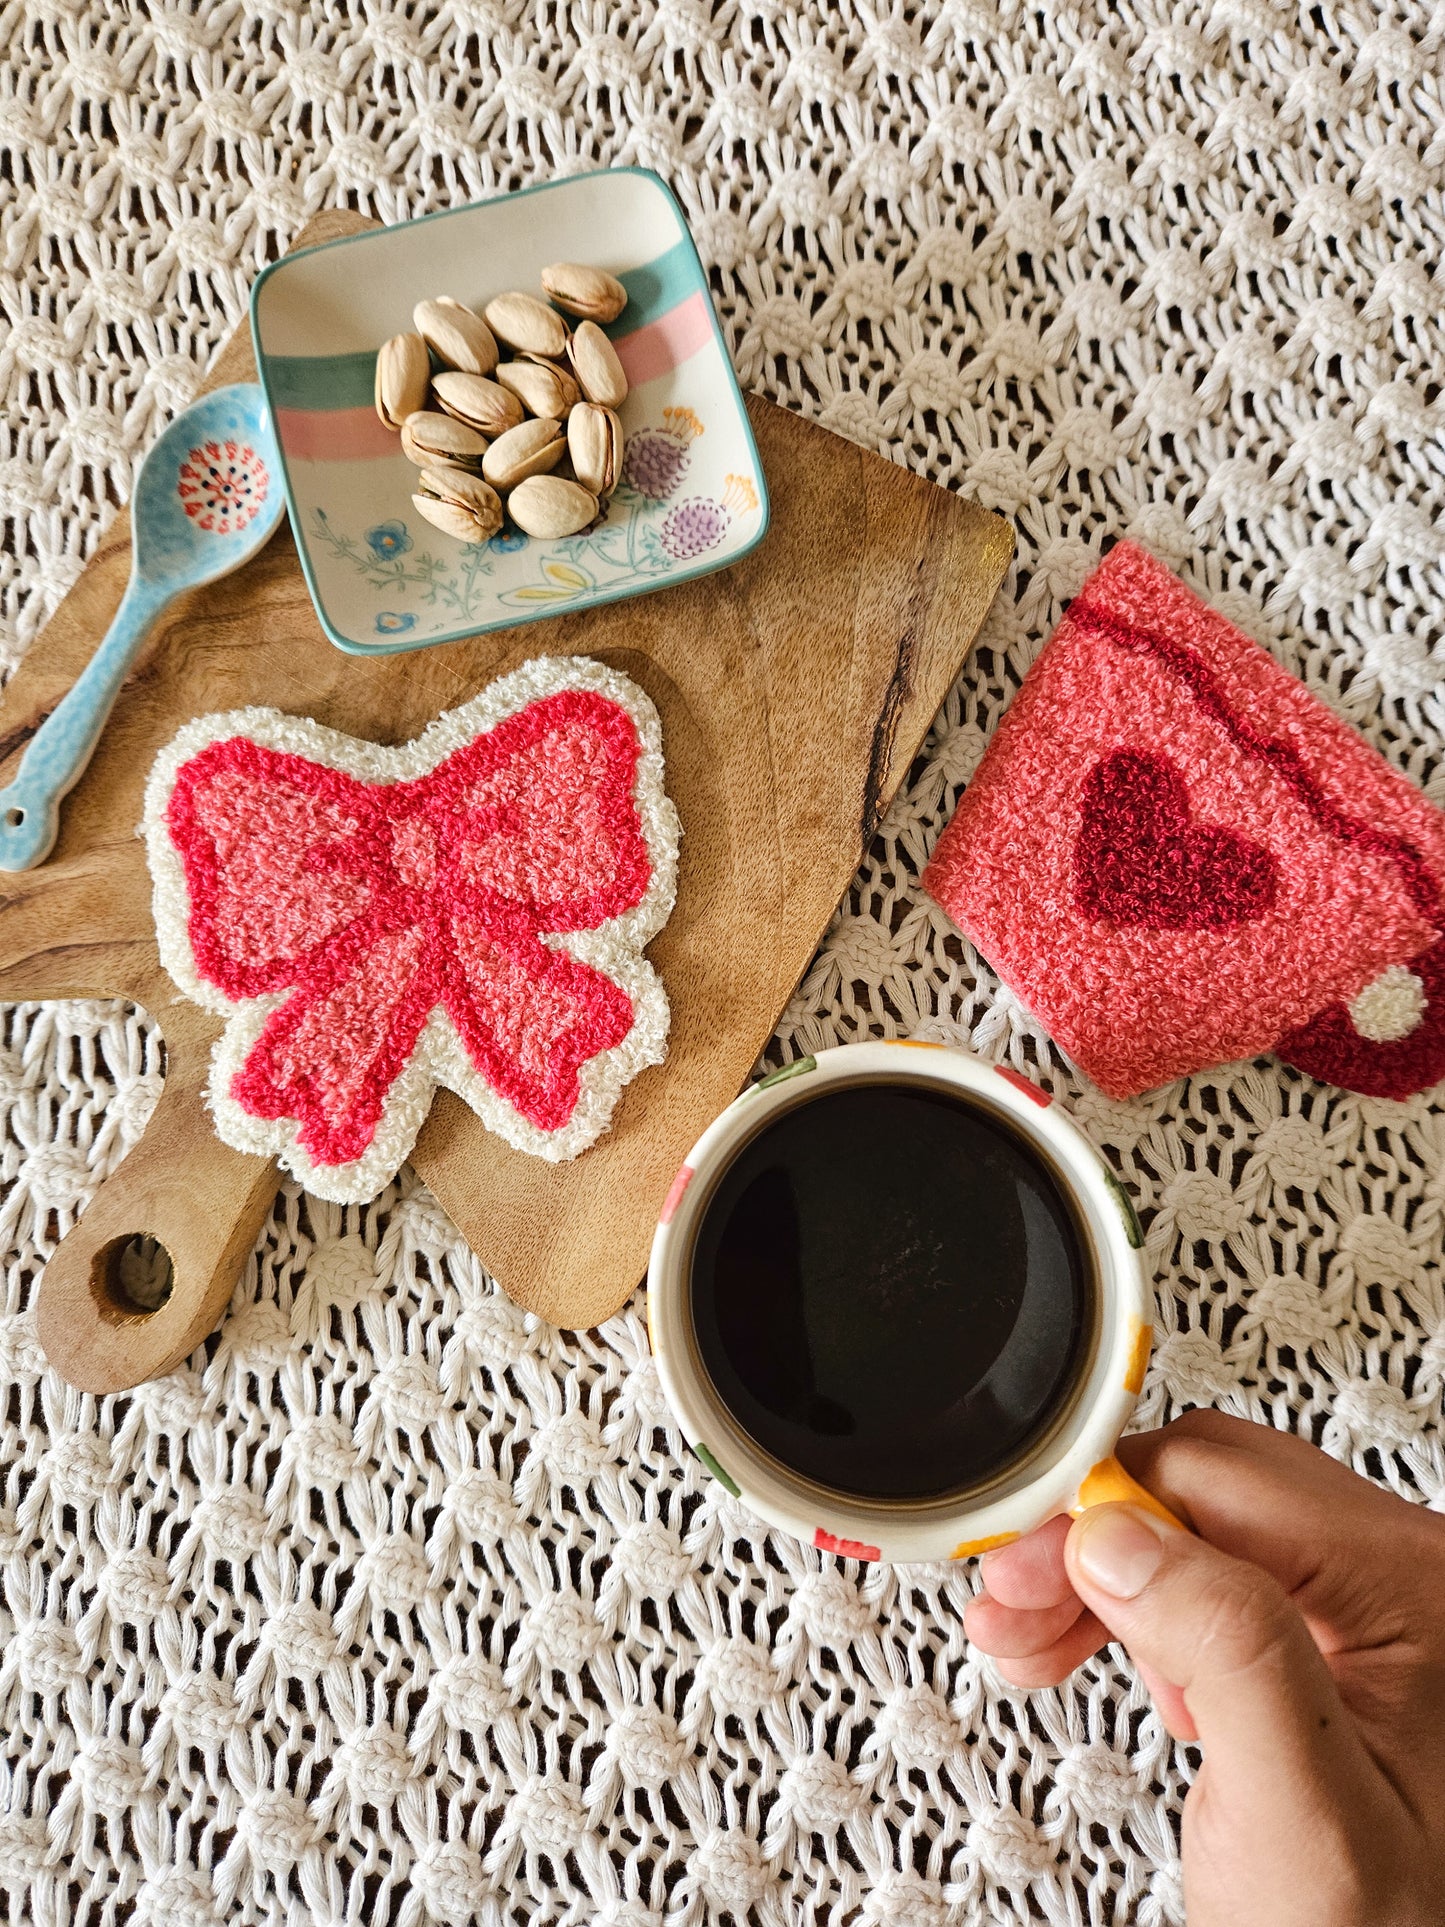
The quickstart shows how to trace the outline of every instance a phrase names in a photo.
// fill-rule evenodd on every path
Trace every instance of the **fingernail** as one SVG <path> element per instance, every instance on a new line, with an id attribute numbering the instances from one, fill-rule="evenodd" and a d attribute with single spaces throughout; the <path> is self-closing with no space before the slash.
<path id="1" fill-rule="evenodd" d="M 1164 1553 L 1163 1541 L 1150 1516 L 1134 1506 L 1111 1504 L 1086 1511 L 1074 1527 L 1074 1557 L 1083 1576 L 1114 1597 L 1130 1600 L 1143 1591 L 1156 1572 Z"/>

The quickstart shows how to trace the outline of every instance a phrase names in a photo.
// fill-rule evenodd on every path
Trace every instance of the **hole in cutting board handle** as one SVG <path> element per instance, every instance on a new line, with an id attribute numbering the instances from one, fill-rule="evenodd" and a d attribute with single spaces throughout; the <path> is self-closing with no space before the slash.
<path id="1" fill-rule="evenodd" d="M 169 1301 L 174 1283 L 174 1266 L 167 1248 L 150 1234 L 137 1233 L 110 1241 L 94 1255 L 91 1287 L 103 1319 L 110 1324 L 149 1318 Z"/>
<path id="2" fill-rule="evenodd" d="M 12 829 L 17 829 L 23 825 L 26 819 L 26 811 L 22 808 L 15 805 L 6 810 L 4 820 L 6 826 Z"/>

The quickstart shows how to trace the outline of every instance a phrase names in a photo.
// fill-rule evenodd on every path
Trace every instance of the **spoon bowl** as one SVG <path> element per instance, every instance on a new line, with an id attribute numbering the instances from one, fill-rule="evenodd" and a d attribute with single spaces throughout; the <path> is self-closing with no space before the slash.
<path id="1" fill-rule="evenodd" d="M 285 507 L 279 463 L 268 411 L 258 384 L 248 383 L 222 388 L 200 398 L 170 424 L 148 453 L 137 476 L 133 509 L 134 574 L 140 580 L 165 587 L 172 594 L 207 583 L 239 567 L 274 533 Z"/>
<path id="2" fill-rule="evenodd" d="M 273 534 L 285 507 L 279 455 L 265 399 L 258 384 L 244 383 L 215 390 L 190 405 L 171 423 L 148 453 L 137 476 L 132 511 L 132 567 L 129 583 L 113 622 L 83 673 L 33 736 L 11 783 L 0 792 L 0 870 L 15 872 L 35 867 L 49 855 L 59 830 L 59 804 L 86 769 L 118 693 L 158 616 L 177 595 L 215 580 L 245 564 Z"/>

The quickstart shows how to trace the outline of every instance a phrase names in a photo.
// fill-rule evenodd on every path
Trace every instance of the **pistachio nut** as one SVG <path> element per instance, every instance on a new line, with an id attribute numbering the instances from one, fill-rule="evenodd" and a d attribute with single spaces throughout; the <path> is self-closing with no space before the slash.
<path id="1" fill-rule="evenodd" d="M 444 412 L 490 438 L 501 434 L 522 420 L 524 412 L 522 402 L 509 390 L 487 378 L 459 371 L 443 371 L 436 376 L 432 384 L 434 396 Z"/>
<path id="2" fill-rule="evenodd" d="M 529 412 L 538 417 L 554 417 L 561 421 L 580 398 L 579 388 L 568 372 L 545 359 L 525 357 L 520 359 L 501 363 L 495 371 L 495 380 L 518 397 Z"/>
<path id="3" fill-rule="evenodd" d="M 451 467 L 475 472 L 482 468 L 482 459 L 488 448 L 488 441 L 470 426 L 444 413 L 433 411 L 418 411 L 407 418 L 401 429 L 402 453 L 418 467 Z"/>
<path id="4" fill-rule="evenodd" d="M 480 316 L 449 297 L 419 301 L 413 312 L 414 326 L 438 359 L 449 368 L 481 376 L 491 375 L 498 361 L 498 346 L 490 330 Z"/>
<path id="5" fill-rule="evenodd" d="M 496 297 L 485 306 L 485 319 L 495 336 L 514 351 L 561 357 L 567 346 L 568 328 L 561 315 L 534 296 L 518 292 L 509 292 Z"/>
<path id="6" fill-rule="evenodd" d="M 524 421 L 490 444 L 482 463 L 482 473 L 487 482 L 500 491 L 508 491 L 528 477 L 548 472 L 555 468 L 568 448 L 560 420 L 553 417 Z"/>
<path id="7" fill-rule="evenodd" d="M 534 354 L 526 354 L 520 357 L 522 361 L 544 367 L 556 375 L 561 387 L 565 403 L 563 415 L 582 398 L 581 391 L 565 358 L 553 359 Z"/>
<path id="8" fill-rule="evenodd" d="M 613 410 L 583 401 L 572 409 L 567 419 L 567 445 L 574 473 L 580 485 L 599 496 L 609 495 L 615 487 L 620 470 L 623 448 L 623 433 L 619 417 Z"/>
<path id="9" fill-rule="evenodd" d="M 617 278 L 604 270 L 575 263 L 558 263 L 544 269 L 540 277 L 542 285 L 550 300 L 570 315 L 603 323 L 614 321 L 628 304 L 627 290 Z"/>
<path id="10" fill-rule="evenodd" d="M 620 361 L 609 339 L 593 321 L 583 320 L 568 343 L 568 357 L 586 400 L 615 410 L 626 399 L 628 383 Z"/>
<path id="11" fill-rule="evenodd" d="M 463 542 L 483 542 L 500 531 L 503 519 L 502 502 L 496 491 L 478 476 L 453 469 L 429 469 L 422 471 L 412 501 L 418 512 L 434 526 Z"/>
<path id="12" fill-rule="evenodd" d="M 577 483 L 549 474 L 532 476 L 519 483 L 507 497 L 507 510 L 512 519 L 526 534 L 543 539 L 558 539 L 581 532 L 596 518 L 599 505 L 595 496 Z"/>
<path id="13" fill-rule="evenodd" d="M 374 392 L 376 412 L 385 427 L 398 431 L 409 415 L 424 408 L 430 379 L 430 364 L 426 343 L 418 333 L 401 333 L 384 343 L 376 359 Z"/>

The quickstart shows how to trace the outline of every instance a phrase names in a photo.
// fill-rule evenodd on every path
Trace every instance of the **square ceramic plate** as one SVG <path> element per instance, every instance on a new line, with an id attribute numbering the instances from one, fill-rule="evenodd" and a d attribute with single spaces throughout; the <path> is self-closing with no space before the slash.
<path id="1" fill-rule="evenodd" d="M 677 202 L 658 176 L 645 169 L 619 169 L 570 178 L 298 252 L 265 269 L 252 290 L 251 317 L 259 375 L 277 426 L 290 516 L 305 577 L 326 635 L 352 653 L 388 652 L 462 637 L 679 583 L 732 563 L 753 549 L 767 530 L 768 499 L 754 439 L 696 252 Z M 628 287 L 629 305 L 609 330 L 631 385 L 621 414 L 626 444 L 622 476 L 603 523 L 585 535 L 547 543 L 507 529 L 487 544 L 463 545 L 432 527 L 411 506 L 414 470 L 373 411 L 374 362 L 382 341 L 412 327 L 411 310 L 420 298 L 447 293 L 474 307 L 511 288 L 540 293 L 541 268 L 565 259 L 608 268 Z"/>

